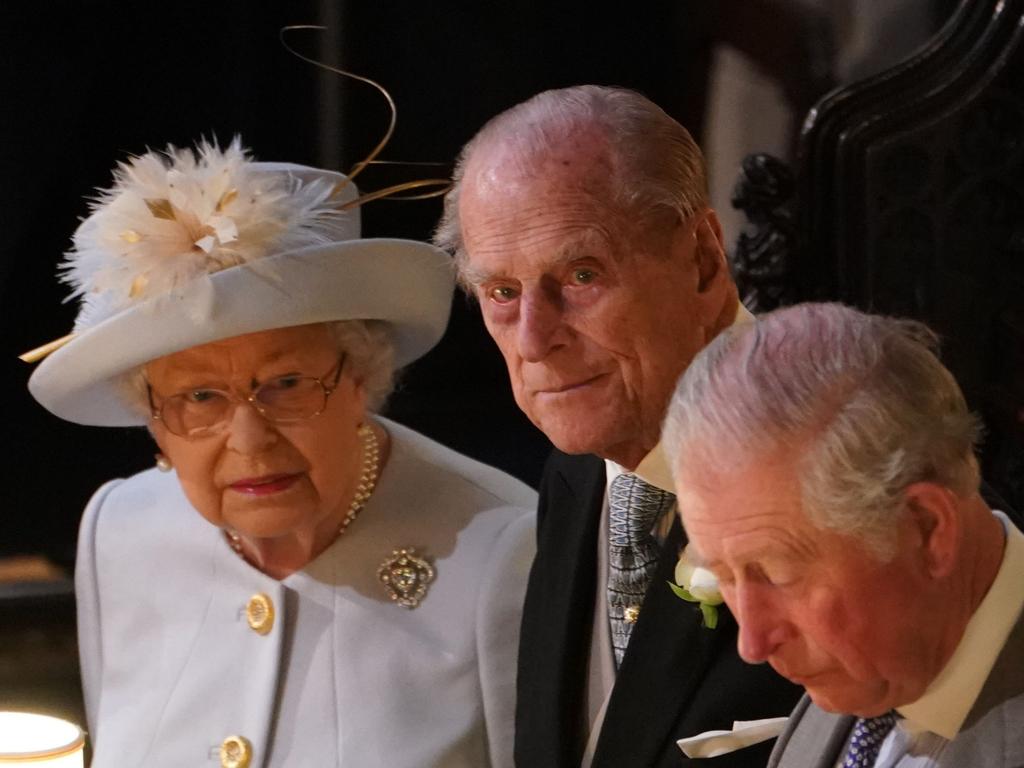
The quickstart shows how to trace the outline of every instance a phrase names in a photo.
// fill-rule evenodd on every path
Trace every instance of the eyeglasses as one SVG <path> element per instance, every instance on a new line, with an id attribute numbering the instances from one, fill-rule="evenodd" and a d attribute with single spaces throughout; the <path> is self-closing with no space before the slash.
<path id="1" fill-rule="evenodd" d="M 224 430 L 232 415 L 234 406 L 239 403 L 249 404 L 264 418 L 275 424 L 298 422 L 318 416 L 326 408 L 328 397 L 336 390 L 345 361 L 343 354 L 337 365 L 321 377 L 287 375 L 271 379 L 259 385 L 248 396 L 241 396 L 229 391 L 207 388 L 195 389 L 169 396 L 163 399 L 159 406 L 154 403 L 152 387 L 147 383 L 149 401 L 152 419 L 161 421 L 170 433 L 188 439 L 194 439 L 216 434 Z M 335 374 L 329 386 L 323 382 L 333 370 Z"/>

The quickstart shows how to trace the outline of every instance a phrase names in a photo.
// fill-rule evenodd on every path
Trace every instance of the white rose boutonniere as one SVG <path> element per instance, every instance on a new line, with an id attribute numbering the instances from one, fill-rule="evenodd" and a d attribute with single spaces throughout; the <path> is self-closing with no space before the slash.
<path id="1" fill-rule="evenodd" d="M 669 586 L 676 595 L 685 601 L 699 604 L 705 626 L 710 629 L 716 628 L 718 620 L 718 606 L 723 602 L 717 579 L 711 571 L 696 564 L 693 558 L 685 547 L 675 568 L 675 583 L 669 582 Z"/>

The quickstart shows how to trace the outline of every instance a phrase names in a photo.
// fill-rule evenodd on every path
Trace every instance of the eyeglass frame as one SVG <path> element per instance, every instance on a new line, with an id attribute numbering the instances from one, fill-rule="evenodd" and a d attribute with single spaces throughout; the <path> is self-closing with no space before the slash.
<path id="1" fill-rule="evenodd" d="M 321 387 L 323 394 L 323 404 L 316 412 L 304 417 L 276 419 L 268 415 L 256 397 L 260 389 L 271 381 L 288 377 L 288 375 L 275 377 L 256 386 L 248 395 L 243 397 L 232 390 L 224 390 L 206 387 L 183 391 L 166 397 L 158 409 L 153 399 L 153 388 L 149 381 L 145 380 L 150 411 L 150 417 L 155 421 L 161 421 L 170 433 L 189 441 L 213 436 L 222 432 L 224 428 L 230 421 L 231 416 L 201 429 L 200 433 L 180 434 L 172 430 L 162 415 L 164 408 L 169 400 L 199 389 L 224 396 L 232 403 L 249 405 L 263 418 L 271 424 L 291 424 L 303 422 L 321 415 L 327 408 L 329 397 L 338 387 L 347 357 L 347 353 L 343 352 L 335 366 L 320 377 L 300 375 L 294 377 L 313 380 Z M 332 370 L 336 370 L 333 381 L 328 387 L 323 380 L 330 374 Z"/>

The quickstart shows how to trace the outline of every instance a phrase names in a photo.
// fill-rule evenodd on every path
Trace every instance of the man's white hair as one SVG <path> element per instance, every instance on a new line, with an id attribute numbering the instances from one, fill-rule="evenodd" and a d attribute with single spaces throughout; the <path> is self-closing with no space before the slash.
<path id="1" fill-rule="evenodd" d="M 804 511 L 816 525 L 860 536 L 878 557 L 888 561 L 895 552 L 895 525 L 903 509 L 904 490 L 915 481 L 934 481 L 964 497 L 978 490 L 980 479 L 974 451 L 980 436 L 980 421 L 970 412 L 955 379 L 936 357 L 937 336 L 920 322 L 865 314 L 840 304 L 801 304 L 759 317 L 756 323 L 736 326 L 724 332 L 693 361 L 676 388 L 666 419 L 663 436 L 673 467 L 695 476 L 704 469 L 725 474 L 774 457 L 795 456 L 794 472 L 800 483 Z"/>
<path id="2" fill-rule="evenodd" d="M 499 143 L 523 164 L 524 169 L 533 169 L 551 150 L 582 130 L 599 130 L 611 147 L 612 176 L 607 187 L 613 197 L 609 202 L 620 210 L 641 215 L 669 210 L 685 220 L 707 205 L 708 197 L 705 167 L 701 151 L 686 129 L 647 98 L 638 93 L 624 88 L 583 85 L 568 88 L 545 91 L 509 109 L 490 120 L 462 149 L 455 168 L 452 188 L 445 197 L 443 215 L 434 235 L 434 243 L 453 254 L 461 278 L 467 260 L 459 216 L 459 199 L 466 169 L 473 156 Z"/>
<path id="3" fill-rule="evenodd" d="M 368 410 L 375 411 L 381 407 L 393 389 L 395 380 L 394 347 L 387 322 L 367 320 L 345 320 L 325 323 L 340 353 L 345 353 L 346 359 L 345 364 L 351 374 L 362 386 L 366 393 Z M 141 366 L 124 374 L 120 384 L 121 394 L 132 409 L 148 418 L 150 411 L 148 386 Z"/>

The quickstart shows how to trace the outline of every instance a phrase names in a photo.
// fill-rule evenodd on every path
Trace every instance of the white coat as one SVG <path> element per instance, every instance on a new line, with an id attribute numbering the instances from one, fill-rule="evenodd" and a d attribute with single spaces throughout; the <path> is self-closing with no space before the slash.
<path id="1" fill-rule="evenodd" d="M 381 768 L 504 768 L 511 765 L 516 663 L 521 605 L 533 552 L 535 494 L 528 487 L 501 472 L 460 455 L 402 426 L 382 420 L 392 439 L 391 453 L 375 492 L 349 531 L 304 569 L 278 582 L 250 566 L 229 548 L 221 532 L 198 515 L 181 492 L 176 476 L 152 470 L 104 485 L 91 500 L 82 521 L 76 577 L 81 662 L 89 728 L 95 751 L 93 768 L 217 766 L 225 738 L 241 736 L 251 751 L 249 766 Z M 391 601 L 376 571 L 395 549 L 413 547 L 435 568 L 436 576 L 418 607 L 408 610 Z M 269 632 L 260 635 L 247 622 L 246 609 L 253 595 L 268 597 L 275 613 Z"/>

